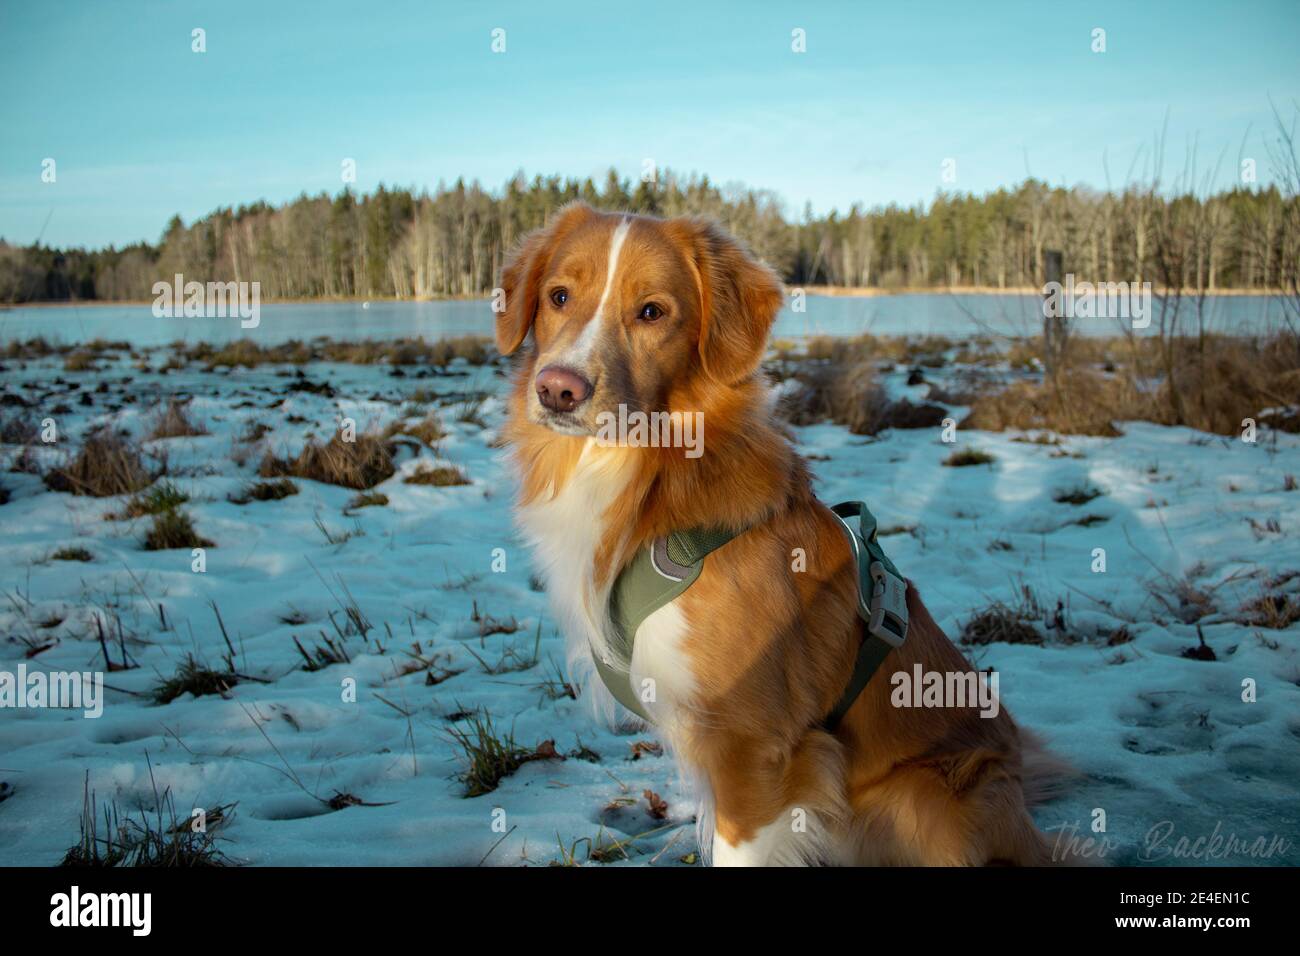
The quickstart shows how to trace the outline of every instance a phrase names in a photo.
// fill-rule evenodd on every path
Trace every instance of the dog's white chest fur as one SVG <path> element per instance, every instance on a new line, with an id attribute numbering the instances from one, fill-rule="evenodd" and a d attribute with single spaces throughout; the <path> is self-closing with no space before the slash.
<path id="1" fill-rule="evenodd" d="M 554 613 L 567 640 L 570 671 L 589 672 L 591 654 L 605 654 L 610 626 L 607 606 L 614 576 L 596 586 L 595 552 L 606 535 L 605 512 L 627 485 L 626 458 L 599 448 L 589 439 L 571 477 L 555 496 L 520 507 L 517 515 L 547 589 Z M 681 646 L 687 625 L 678 605 L 673 603 L 654 611 L 637 630 L 631 667 L 632 685 L 660 724 L 670 724 L 677 703 L 683 701 L 692 689 L 692 671 Z M 586 681 L 588 692 L 595 691 L 605 712 L 612 713 L 612 702 L 598 679 Z"/>

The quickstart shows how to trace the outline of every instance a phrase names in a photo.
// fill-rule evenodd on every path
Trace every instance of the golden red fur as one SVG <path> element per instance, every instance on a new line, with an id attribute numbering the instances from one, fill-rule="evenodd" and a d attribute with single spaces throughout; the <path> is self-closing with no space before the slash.
<path id="1" fill-rule="evenodd" d="M 577 204 L 525 239 L 502 273 L 505 308 L 497 320 L 497 345 L 508 354 L 520 349 L 505 435 L 519 470 L 521 520 L 547 572 L 547 585 L 579 647 L 600 646 L 610 582 L 638 548 L 674 529 L 715 525 L 746 530 L 707 558 L 702 574 L 661 623 L 642 629 L 655 679 L 682 689 L 655 714 L 679 759 L 702 779 L 714 806 L 714 862 L 747 863 L 817 861 L 874 864 L 1050 863 L 1050 849 L 1026 812 L 1026 776 L 1049 761 L 1004 711 L 984 719 L 972 708 L 907 709 L 890 705 L 890 675 L 920 662 L 927 671 L 968 672 L 971 667 L 937 626 L 909 581 L 910 632 L 904 646 L 890 654 L 833 734 L 819 726 L 845 688 L 863 632 L 856 608 L 854 563 L 838 519 L 812 494 L 807 468 L 774 418 L 758 367 L 783 294 L 777 278 L 716 227 L 703 221 L 603 215 Z M 598 446 L 592 439 L 595 417 L 617 407 L 703 413 L 705 454 L 692 460 L 675 448 Z M 587 395 L 572 412 L 543 407 L 536 384 L 540 371 L 553 368 L 578 376 Z M 806 570 L 791 573 L 795 549 L 806 555 Z M 565 496 L 580 480 L 583 497 L 576 504 Z"/>

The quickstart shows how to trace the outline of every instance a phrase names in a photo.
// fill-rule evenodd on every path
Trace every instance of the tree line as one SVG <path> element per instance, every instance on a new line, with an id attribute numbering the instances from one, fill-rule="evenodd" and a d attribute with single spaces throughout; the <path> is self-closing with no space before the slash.
<path id="1" fill-rule="evenodd" d="M 521 235 L 540 225 L 561 205 L 579 198 L 596 207 L 661 215 L 696 214 L 714 218 L 746 242 L 792 286 L 864 287 L 885 290 L 985 287 L 1010 289 L 1042 286 L 1045 249 L 1061 249 L 1066 270 L 1090 281 L 1157 281 L 1197 290 L 1294 288 L 1300 238 L 1300 198 L 1289 188 L 1242 186 L 1216 194 L 1159 190 L 1154 183 L 1113 191 L 1056 187 L 1035 179 L 981 196 L 940 191 L 927 207 L 896 205 L 790 217 L 771 191 L 716 185 L 706 176 L 663 174 L 657 182 L 630 182 L 611 171 L 604 181 L 517 176 L 496 193 L 462 180 L 431 192 L 381 186 L 369 194 L 305 195 L 277 207 L 264 202 L 218 210 L 188 225 L 174 216 L 158 242 L 95 250 L 0 243 L 0 302 L 151 300 L 153 283 L 180 274 L 199 281 L 259 281 L 263 298 L 423 298 L 487 295 L 496 284 L 503 259 Z"/>

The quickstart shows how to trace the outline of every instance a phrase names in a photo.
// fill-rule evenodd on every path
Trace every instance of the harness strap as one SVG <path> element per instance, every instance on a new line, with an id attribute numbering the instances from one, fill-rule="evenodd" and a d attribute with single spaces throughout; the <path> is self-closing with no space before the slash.
<path id="1" fill-rule="evenodd" d="M 905 642 L 908 626 L 906 583 L 879 543 L 876 519 L 863 502 L 845 502 L 831 508 L 848 536 L 858 570 L 858 611 L 866 626 L 849 683 L 836 705 L 823 721 L 826 730 L 834 731 L 890 652 Z M 857 517 L 857 529 L 850 519 Z"/>
<path id="2" fill-rule="evenodd" d="M 593 652 L 597 673 L 618 702 L 648 722 L 653 722 L 639 693 L 632 685 L 630 670 L 636 632 L 645 619 L 689 588 L 702 571 L 704 558 L 733 539 L 739 533 L 723 528 L 700 528 L 676 531 L 654 540 L 633 558 L 616 579 L 611 592 L 609 608 L 614 632 L 610 638 L 609 657 Z"/>
<path id="3" fill-rule="evenodd" d="M 613 630 L 607 655 L 592 653 L 597 673 L 618 702 L 648 722 L 653 722 L 644 701 L 632 684 L 630 670 L 637 628 L 653 613 L 690 588 L 703 569 L 704 558 L 741 533 L 723 528 L 699 528 L 673 532 L 654 540 L 631 560 L 616 580 L 611 591 L 609 608 Z M 834 731 L 890 651 L 902 645 L 907 633 L 906 583 L 879 543 L 876 520 L 863 502 L 846 502 L 832 508 L 849 538 L 858 573 L 858 611 L 866 626 L 866 634 L 858 652 L 849 683 L 834 709 L 823 719 L 824 728 Z"/>

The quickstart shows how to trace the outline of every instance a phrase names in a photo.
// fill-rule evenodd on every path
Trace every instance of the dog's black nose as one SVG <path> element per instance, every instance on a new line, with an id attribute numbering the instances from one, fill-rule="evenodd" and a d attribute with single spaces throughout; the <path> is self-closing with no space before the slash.
<path id="1" fill-rule="evenodd" d="M 591 395 L 592 384 L 574 371 L 549 365 L 536 376 L 535 387 L 541 404 L 551 411 L 564 412 L 571 412 Z"/>

